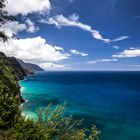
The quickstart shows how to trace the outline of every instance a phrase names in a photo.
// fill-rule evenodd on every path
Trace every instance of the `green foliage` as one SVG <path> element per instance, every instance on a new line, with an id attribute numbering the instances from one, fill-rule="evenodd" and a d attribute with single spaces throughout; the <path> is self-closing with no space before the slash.
<path id="1" fill-rule="evenodd" d="M 91 132 L 89 137 L 88 140 L 99 140 L 99 136 L 101 133 L 94 124 L 91 129 Z"/>
<path id="2" fill-rule="evenodd" d="M 19 115 L 20 115 L 18 97 L 19 99 L 18 95 L 17 97 L 10 96 L 8 93 L 2 94 L 0 92 L 0 129 L 6 130 L 12 127 L 16 123 L 16 119 L 17 120 Z"/>
<path id="3" fill-rule="evenodd" d="M 7 131 L 0 132 L 0 137 L 1 139 L 4 138 L 3 140 L 48 140 L 99 140 L 100 131 L 94 125 L 91 129 L 91 131 L 89 135 L 86 134 L 89 133 L 89 130 L 84 128 L 81 128 L 81 123 L 82 125 L 83 120 L 76 121 L 71 117 L 63 117 L 62 113 L 63 113 L 65 105 L 66 104 L 58 106 L 54 109 L 52 109 L 50 104 L 46 109 L 45 112 L 40 109 L 38 111 L 38 120 L 36 121 L 30 119 L 22 116 L 19 116 L 17 117 L 13 127 L 12 127 Z"/>
<path id="4" fill-rule="evenodd" d="M 6 57 L 1 51 L 0 53 L 0 94 L 8 94 L 9 97 L 14 97 L 18 95 L 20 97 L 19 100 L 22 101 L 23 101 L 20 95 L 20 87 L 18 83 L 19 78 L 20 79 L 24 79 L 22 78 L 26 75 L 23 69 L 15 59 Z M 1 105 L 1 101 L 0 103 Z"/>
<path id="5" fill-rule="evenodd" d="M 82 128 L 81 129 L 81 125 L 83 121 L 84 120 L 80 120 L 76 121 L 71 117 L 63 117 L 64 107 L 65 109 L 65 103 L 64 105 L 60 105 L 58 106 L 54 109 L 51 108 L 51 105 L 50 105 L 45 109 L 47 110 L 42 111 L 40 108 L 38 111 L 38 121 L 37 121 L 45 130 L 49 138 L 49 139 L 62 140 L 99 140 L 100 131 L 97 130 L 96 126 L 93 126 L 89 135 L 87 135 L 88 129 Z"/>
<path id="6" fill-rule="evenodd" d="M 47 133 L 46 133 L 44 128 L 42 126 L 30 119 L 25 119 L 25 118 L 21 116 L 19 119 L 18 123 L 16 123 L 14 127 L 10 129 L 10 131 L 11 137 L 17 140 L 48 140 Z"/>
<path id="7" fill-rule="evenodd" d="M 12 138 L 9 132 L 10 131 L 6 131 L 0 130 L 0 140 L 16 140 Z"/>
<path id="8" fill-rule="evenodd" d="M 13 21 L 14 19 L 14 17 L 8 15 L 6 11 L 4 11 L 4 8 L 7 1 L 5 0 L 0 0 L 0 28 L 2 24 L 8 21 Z M 0 37 L 3 41 L 7 41 L 8 40 L 8 36 L 6 35 L 4 31 L 0 31 Z"/>
<path id="9" fill-rule="evenodd" d="M 20 100 L 21 100 L 20 93 L 20 88 L 16 79 L 16 74 L 13 74 L 14 69 L 13 68 L 10 62 L 9 62 L 7 57 L 2 53 L 0 53 L 0 129 L 6 130 L 7 129 L 12 128 L 10 127 L 14 126 L 15 120 L 18 116 L 20 112 L 19 110 Z"/>

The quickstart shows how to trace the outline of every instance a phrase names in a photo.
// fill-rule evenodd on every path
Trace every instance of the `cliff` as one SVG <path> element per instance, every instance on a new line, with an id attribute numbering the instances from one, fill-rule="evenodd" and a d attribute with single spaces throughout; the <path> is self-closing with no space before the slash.
<path id="1" fill-rule="evenodd" d="M 24 101 L 21 96 L 20 93 L 20 87 L 18 83 L 18 81 L 24 79 L 25 76 L 27 76 L 27 71 L 25 71 L 16 59 L 17 58 L 11 57 L 7 57 L 4 53 L 0 52 L 0 94 L 4 94 L 6 93 L 10 96 L 16 96 L 14 97 L 18 96 L 19 98 L 19 102 L 24 102 Z"/>
<path id="2" fill-rule="evenodd" d="M 17 59 L 20 64 L 23 68 L 28 70 L 29 71 L 33 72 L 44 71 L 42 68 L 35 64 L 30 63 L 26 63 L 23 61 L 19 59 Z"/>

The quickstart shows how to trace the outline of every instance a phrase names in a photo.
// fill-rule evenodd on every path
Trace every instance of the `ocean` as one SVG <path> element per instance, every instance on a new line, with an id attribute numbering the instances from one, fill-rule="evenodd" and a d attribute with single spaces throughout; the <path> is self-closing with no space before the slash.
<path id="1" fill-rule="evenodd" d="M 140 140 L 140 72 L 42 72 L 26 77 L 27 78 L 19 83 L 22 87 L 22 94 L 23 98 L 27 101 L 22 107 L 22 113 L 35 119 L 36 115 L 36 110 L 40 107 L 45 108 L 49 103 L 53 103 L 53 106 L 58 106 L 56 105 L 63 104 L 66 100 L 67 104 L 65 115 L 68 116 L 72 115 L 76 119 L 80 119 L 85 118 L 84 126 L 91 127 L 91 124 L 96 124 L 97 128 L 101 130 L 101 135 L 100 140 Z"/>

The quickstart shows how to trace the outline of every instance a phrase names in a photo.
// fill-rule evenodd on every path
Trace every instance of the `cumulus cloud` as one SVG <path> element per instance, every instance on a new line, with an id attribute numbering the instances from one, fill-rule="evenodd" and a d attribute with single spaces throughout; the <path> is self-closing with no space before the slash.
<path id="1" fill-rule="evenodd" d="M 69 51 L 71 52 L 70 53 L 75 55 L 86 56 L 89 54 L 85 53 L 84 53 L 74 49 L 73 49 Z"/>
<path id="2" fill-rule="evenodd" d="M 112 55 L 112 57 L 117 58 L 130 57 L 140 57 L 140 49 L 138 48 L 139 49 L 132 48 L 130 49 L 128 49 L 123 51 L 118 54 Z"/>
<path id="3" fill-rule="evenodd" d="M 7 35 L 10 37 L 14 37 L 13 36 L 18 34 L 19 32 L 24 31 L 28 32 L 33 33 L 39 30 L 39 28 L 35 26 L 35 24 L 29 19 L 28 19 L 24 22 L 26 23 L 20 23 L 17 21 L 7 22 L 0 27 L 0 31 L 4 31 L 6 34 Z"/>
<path id="4" fill-rule="evenodd" d="M 59 51 L 65 52 L 63 51 L 65 50 L 61 47 L 55 46 L 54 48 Z"/>
<path id="5" fill-rule="evenodd" d="M 15 56 L 17 58 L 24 60 L 26 62 L 37 63 L 35 64 L 43 65 L 45 63 L 51 63 L 58 62 L 62 60 L 68 59 L 70 56 L 70 54 L 61 51 L 56 48 L 56 46 L 53 46 L 47 43 L 45 39 L 44 39 L 39 36 L 39 37 L 23 39 L 12 39 L 11 43 L 7 43 L 6 46 L 1 45 L 1 51 L 5 53 L 9 56 Z M 46 66 L 45 64 L 44 66 Z"/>
<path id="6" fill-rule="evenodd" d="M 0 30 L 5 32 L 9 37 L 12 37 L 13 35 L 17 35 L 18 33 L 27 29 L 27 28 L 26 24 L 22 24 L 17 21 L 13 21 L 11 22 L 7 22 L 1 26 Z"/>
<path id="7" fill-rule="evenodd" d="M 5 9 L 9 14 L 14 16 L 19 14 L 26 15 L 31 13 L 36 12 L 42 13 L 47 12 L 51 10 L 51 5 L 49 0 L 7 0 L 7 1 Z"/>
<path id="8" fill-rule="evenodd" d="M 98 60 L 88 61 L 85 63 L 89 64 L 93 64 L 105 62 L 115 62 L 119 60 L 117 59 L 96 59 Z"/>
<path id="9" fill-rule="evenodd" d="M 36 27 L 34 23 L 28 18 L 26 21 L 27 26 L 27 30 L 26 31 L 30 33 L 33 33 L 39 30 L 39 27 Z"/>
<path id="10" fill-rule="evenodd" d="M 75 14 L 73 14 L 71 15 L 67 17 L 66 17 L 62 15 L 58 15 L 53 17 L 49 17 L 46 21 L 46 19 L 41 19 L 39 22 L 47 24 L 54 25 L 58 28 L 65 27 L 76 27 L 81 29 L 90 33 L 93 37 L 94 38 L 98 40 L 100 40 L 108 44 L 112 42 L 120 41 L 126 39 L 130 37 L 127 36 L 123 36 L 117 37 L 117 38 L 112 40 L 110 39 L 105 38 L 101 35 L 99 31 L 95 30 L 89 25 L 82 23 L 79 21 L 79 15 Z"/>

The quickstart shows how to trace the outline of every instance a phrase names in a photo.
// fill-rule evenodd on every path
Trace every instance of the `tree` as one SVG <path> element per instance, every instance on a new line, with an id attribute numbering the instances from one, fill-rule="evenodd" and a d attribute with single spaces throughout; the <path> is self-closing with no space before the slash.
<path id="1" fill-rule="evenodd" d="M 0 0 L 0 29 L 1 27 L 2 25 L 3 24 L 8 21 L 13 21 L 15 18 L 13 16 L 9 16 L 7 12 L 5 10 L 4 12 L 5 5 L 6 7 L 6 2 L 8 1 L 4 0 Z M 0 30 L 0 39 L 3 41 L 7 41 L 8 39 L 8 37 L 2 29 L 1 29 Z"/>

